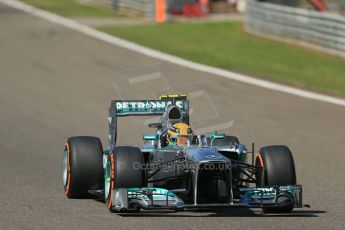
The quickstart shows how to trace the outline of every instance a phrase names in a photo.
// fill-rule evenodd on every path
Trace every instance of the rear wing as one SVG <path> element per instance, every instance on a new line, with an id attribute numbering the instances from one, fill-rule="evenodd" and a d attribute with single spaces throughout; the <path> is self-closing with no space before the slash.
<path id="1" fill-rule="evenodd" d="M 132 116 L 160 116 L 165 113 L 166 109 L 169 105 L 175 105 L 180 109 L 182 113 L 188 115 L 189 111 L 189 102 L 185 95 L 164 95 L 160 97 L 160 100 L 115 100 L 111 101 L 111 103 L 108 113 L 109 111 L 108 121 L 109 119 L 109 143 L 111 147 L 115 147 L 117 136 L 117 117 Z"/>

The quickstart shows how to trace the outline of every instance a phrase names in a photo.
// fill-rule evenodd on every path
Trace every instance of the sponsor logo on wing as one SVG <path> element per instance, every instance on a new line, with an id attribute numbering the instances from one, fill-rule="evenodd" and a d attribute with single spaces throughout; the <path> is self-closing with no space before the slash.
<path id="1" fill-rule="evenodd" d="M 256 188 L 256 191 L 253 192 L 260 194 L 262 193 L 265 194 L 273 194 L 277 191 L 273 188 Z"/>
<path id="2" fill-rule="evenodd" d="M 140 101 L 142 102 L 136 101 L 120 101 L 115 103 L 118 110 L 121 109 L 161 109 L 165 109 L 165 107 L 173 103 L 170 101 Z M 183 109 L 183 101 L 176 101 L 176 106 L 181 109 Z"/>

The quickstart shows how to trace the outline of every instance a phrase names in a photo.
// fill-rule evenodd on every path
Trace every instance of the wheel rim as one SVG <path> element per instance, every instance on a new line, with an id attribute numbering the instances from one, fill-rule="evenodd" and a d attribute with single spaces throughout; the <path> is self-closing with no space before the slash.
<path id="1" fill-rule="evenodd" d="M 64 187 L 66 187 L 68 182 L 68 167 L 69 163 L 68 160 L 69 162 L 68 156 L 67 149 L 65 149 L 64 152 L 63 168 L 63 181 Z"/>
<path id="2" fill-rule="evenodd" d="M 108 159 L 106 166 L 104 181 L 105 198 L 108 199 L 110 193 L 111 179 L 111 165 L 109 160 Z"/>

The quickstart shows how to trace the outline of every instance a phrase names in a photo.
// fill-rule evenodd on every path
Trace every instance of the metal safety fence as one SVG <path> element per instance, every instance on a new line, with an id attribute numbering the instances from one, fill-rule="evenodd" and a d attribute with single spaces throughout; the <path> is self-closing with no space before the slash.
<path id="1" fill-rule="evenodd" d="M 257 0 L 247 0 L 246 8 L 245 27 L 248 32 L 262 36 L 291 42 L 310 47 L 332 54 L 343 57 L 345 57 L 345 17 L 340 15 L 319 12 L 303 9 L 256 1 Z"/>

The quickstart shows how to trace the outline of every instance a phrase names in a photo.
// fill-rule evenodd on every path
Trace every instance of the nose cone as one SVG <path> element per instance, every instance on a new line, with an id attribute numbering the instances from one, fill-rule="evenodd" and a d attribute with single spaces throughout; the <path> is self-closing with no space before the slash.
<path id="1" fill-rule="evenodd" d="M 229 162 L 230 160 L 218 152 L 217 151 L 215 148 L 211 147 L 196 147 L 198 148 L 189 149 L 190 153 L 193 157 L 195 161 L 204 162 L 214 161 L 221 162 Z"/>

